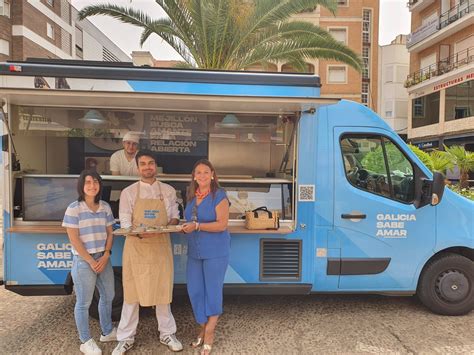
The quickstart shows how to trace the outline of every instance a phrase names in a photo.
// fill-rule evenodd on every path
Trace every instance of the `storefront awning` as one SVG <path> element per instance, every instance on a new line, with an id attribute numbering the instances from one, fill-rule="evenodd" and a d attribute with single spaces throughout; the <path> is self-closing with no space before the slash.
<path id="1" fill-rule="evenodd" d="M 266 97 L 230 96 L 204 95 L 154 94 L 127 92 L 93 92 L 32 89 L 5 89 L 1 95 L 11 104 L 27 106 L 64 107 L 89 108 L 130 109 L 169 111 L 206 112 L 211 113 L 224 112 L 258 114 L 291 114 L 302 111 L 314 110 L 323 105 L 336 104 L 340 99 L 326 98 L 296 98 Z"/>

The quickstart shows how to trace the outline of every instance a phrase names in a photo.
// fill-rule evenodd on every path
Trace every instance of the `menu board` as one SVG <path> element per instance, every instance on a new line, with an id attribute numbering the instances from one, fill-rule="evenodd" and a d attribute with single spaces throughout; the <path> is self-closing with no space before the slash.
<path id="1" fill-rule="evenodd" d="M 142 147 L 149 149 L 160 155 L 189 156 L 207 156 L 208 145 L 207 124 L 207 115 L 183 113 L 146 113 L 144 123 L 145 136 L 142 140 Z"/>

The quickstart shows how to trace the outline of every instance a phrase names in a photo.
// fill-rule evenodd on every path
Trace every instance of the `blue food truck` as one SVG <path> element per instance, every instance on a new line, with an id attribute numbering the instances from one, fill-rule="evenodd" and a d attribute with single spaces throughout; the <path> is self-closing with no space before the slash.
<path id="1" fill-rule="evenodd" d="M 202 157 L 213 162 L 231 202 L 229 229 L 232 238 L 230 262 L 225 281 L 225 293 L 248 294 L 372 293 L 392 295 L 417 295 L 429 309 L 439 314 L 458 315 L 470 312 L 474 306 L 474 203 L 444 187 L 443 176 L 429 171 L 396 133 L 378 116 L 366 106 L 354 102 L 320 97 L 320 81 L 318 76 L 307 74 L 186 70 L 137 67 L 127 63 L 118 63 L 31 60 L 24 62 L 0 63 L 0 80 L 3 128 L 3 215 L 5 288 L 22 295 L 66 295 L 73 291 L 70 269 L 72 261 L 71 246 L 61 223 L 66 206 L 76 198 L 75 186 L 78 175 L 83 168 L 95 169 L 104 177 L 103 199 L 109 202 L 117 220 L 120 191 L 138 178 L 129 176 L 115 176 L 110 173 L 110 155 L 121 147 L 121 136 L 130 131 L 141 132 L 140 146 L 156 152 L 159 169 L 158 179 L 175 187 L 179 209 L 183 210 L 192 164 Z M 247 211 L 261 206 L 279 212 L 280 224 L 277 230 L 247 230 L 242 217 Z M 186 235 L 175 232 L 172 236 L 176 290 L 184 289 L 187 248 Z M 115 316 L 119 314 L 122 300 L 121 285 L 121 260 L 123 237 L 116 237 L 112 257 L 116 278 Z"/>

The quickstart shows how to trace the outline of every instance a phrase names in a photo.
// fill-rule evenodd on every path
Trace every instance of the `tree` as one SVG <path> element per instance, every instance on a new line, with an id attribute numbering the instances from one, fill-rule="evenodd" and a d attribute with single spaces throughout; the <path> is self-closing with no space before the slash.
<path id="1" fill-rule="evenodd" d="M 81 20 L 94 15 L 106 15 L 143 29 L 140 40 L 140 46 L 154 33 L 174 48 L 189 66 L 206 69 L 243 70 L 254 65 L 268 66 L 277 61 L 284 61 L 297 70 L 302 71 L 306 69 L 306 60 L 316 58 L 335 60 L 345 63 L 360 71 L 362 65 L 360 59 L 356 53 L 340 42 L 335 40 L 328 32 L 308 22 L 291 20 L 292 16 L 320 5 L 334 13 L 337 8 L 337 0 L 180 0 L 156 0 L 157 4 L 166 12 L 168 18 L 152 19 L 144 12 L 128 7 L 117 6 L 111 3 L 87 6 L 78 13 Z"/>
<path id="2" fill-rule="evenodd" d="M 474 170 L 474 152 L 467 151 L 464 147 L 460 146 L 453 146 L 449 147 L 445 145 L 444 147 L 447 155 L 451 160 L 454 165 L 458 167 L 460 174 L 460 179 L 459 183 L 461 188 L 469 188 L 469 183 L 468 181 L 469 177 L 469 172 Z"/>
<path id="3" fill-rule="evenodd" d="M 453 161 L 449 155 L 445 151 L 434 150 L 429 153 L 426 152 L 413 145 L 409 144 L 410 149 L 414 152 L 427 168 L 431 171 L 435 172 L 440 172 L 446 175 L 446 170 L 451 169 L 454 167 Z"/>

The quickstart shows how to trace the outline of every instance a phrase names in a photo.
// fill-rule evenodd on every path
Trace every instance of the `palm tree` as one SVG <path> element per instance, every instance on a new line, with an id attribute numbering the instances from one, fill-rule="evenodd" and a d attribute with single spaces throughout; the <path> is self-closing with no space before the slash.
<path id="1" fill-rule="evenodd" d="M 106 15 L 143 29 L 140 40 L 140 46 L 154 33 L 170 45 L 183 59 L 188 66 L 207 69 L 243 70 L 254 65 L 268 66 L 277 61 L 284 61 L 297 70 L 302 71 L 306 70 L 305 60 L 316 58 L 336 60 L 347 64 L 360 71 L 362 64 L 357 54 L 342 43 L 337 41 L 326 31 L 306 21 L 290 20 L 292 16 L 320 5 L 334 13 L 337 7 L 337 0 L 154 0 L 166 12 L 167 18 L 153 19 L 143 12 L 129 7 L 117 6 L 111 3 L 87 6 L 78 13 L 81 20 L 94 15 Z"/>
<path id="2" fill-rule="evenodd" d="M 460 174 L 460 179 L 459 183 L 461 188 L 468 188 L 469 184 L 468 180 L 470 171 L 474 171 L 474 152 L 467 151 L 464 147 L 460 146 L 454 146 L 448 147 L 445 145 L 444 147 L 447 154 L 455 166 L 457 166 L 459 170 Z"/>
<path id="3" fill-rule="evenodd" d="M 433 150 L 430 154 L 430 156 L 432 167 L 432 171 L 435 171 L 440 172 L 446 175 L 446 170 L 451 169 L 454 167 L 453 161 L 450 157 L 446 152 L 437 150 Z"/>

